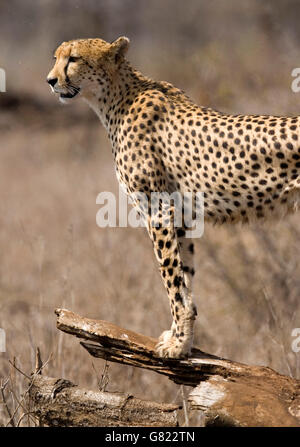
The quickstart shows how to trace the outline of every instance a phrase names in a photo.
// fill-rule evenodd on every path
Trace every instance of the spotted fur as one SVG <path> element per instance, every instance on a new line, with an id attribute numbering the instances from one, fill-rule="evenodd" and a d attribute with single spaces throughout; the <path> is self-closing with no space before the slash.
<path id="1" fill-rule="evenodd" d="M 125 57 L 129 42 L 128 38 L 122 37 L 110 44 L 100 39 L 81 39 L 63 43 L 55 52 L 56 62 L 47 79 L 53 89 L 65 101 L 79 94 L 96 112 L 107 131 L 111 142 L 118 180 L 129 193 L 143 192 L 148 195 L 152 192 L 193 192 L 202 191 L 204 196 L 205 221 L 215 223 L 249 222 L 258 219 L 281 217 L 298 208 L 300 177 L 299 117 L 256 115 L 232 115 L 196 105 L 180 90 L 166 82 L 158 82 L 146 77 L 132 67 Z M 169 297 L 173 321 L 171 330 L 163 333 L 157 346 L 158 356 L 176 358 L 188 356 L 192 347 L 194 321 L 197 309 L 193 303 L 191 288 L 194 272 L 193 261 L 194 243 L 185 237 L 186 228 L 175 228 L 173 224 L 174 211 L 172 207 L 168 210 L 158 209 L 154 217 L 148 217 L 148 229 L 163 281 Z M 171 218 L 168 227 L 162 225 L 165 211 L 169 211 Z"/>

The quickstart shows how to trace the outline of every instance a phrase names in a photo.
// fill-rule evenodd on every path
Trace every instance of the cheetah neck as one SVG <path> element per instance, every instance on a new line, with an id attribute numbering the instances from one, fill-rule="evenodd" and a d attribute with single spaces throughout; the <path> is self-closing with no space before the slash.
<path id="1" fill-rule="evenodd" d="M 124 115 L 126 110 L 133 102 L 135 97 L 140 91 L 144 89 L 146 84 L 153 82 L 151 79 L 147 78 L 141 73 L 133 68 L 125 59 L 120 66 L 118 71 L 112 74 L 107 73 L 105 83 L 100 80 L 97 86 L 84 95 L 84 99 L 95 112 L 108 132 L 110 138 L 112 139 L 118 125 L 117 116 Z"/>

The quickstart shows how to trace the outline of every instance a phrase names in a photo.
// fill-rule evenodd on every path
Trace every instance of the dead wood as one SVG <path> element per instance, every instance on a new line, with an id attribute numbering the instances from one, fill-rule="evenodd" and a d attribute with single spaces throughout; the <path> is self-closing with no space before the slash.
<path id="1" fill-rule="evenodd" d="M 39 420 L 40 425 L 53 426 L 106 426 L 141 426 L 156 427 L 163 426 L 174 427 L 178 425 L 177 416 L 178 405 L 159 403 L 138 399 L 129 394 L 94 391 L 80 388 L 68 380 L 45 377 L 35 374 L 30 390 L 29 394 L 33 408 L 33 413 Z"/>
<path id="2" fill-rule="evenodd" d="M 188 397 L 192 408 L 203 410 L 207 417 L 207 425 L 266 426 L 300 426 L 300 381 L 280 374 L 270 368 L 262 366 L 252 366 L 217 357 L 194 348 L 191 357 L 185 360 L 178 360 L 162 359 L 157 357 L 154 350 L 157 340 L 119 327 L 109 322 L 84 318 L 68 310 L 56 309 L 58 329 L 82 339 L 80 343 L 92 356 L 127 365 L 148 369 L 166 376 L 175 383 L 196 387 Z"/>

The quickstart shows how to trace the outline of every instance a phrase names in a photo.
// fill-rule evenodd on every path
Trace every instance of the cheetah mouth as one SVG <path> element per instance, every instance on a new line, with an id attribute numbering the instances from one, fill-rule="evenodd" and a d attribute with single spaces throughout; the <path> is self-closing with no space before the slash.
<path id="1" fill-rule="evenodd" d="M 75 97 L 80 91 L 80 89 L 78 88 L 74 89 L 71 89 L 73 90 L 66 93 L 60 93 L 60 98 L 65 99 L 70 99 Z"/>

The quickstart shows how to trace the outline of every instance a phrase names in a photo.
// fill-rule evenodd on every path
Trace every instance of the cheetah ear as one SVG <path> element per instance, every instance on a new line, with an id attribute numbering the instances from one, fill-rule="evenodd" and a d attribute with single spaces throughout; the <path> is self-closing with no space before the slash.
<path id="1" fill-rule="evenodd" d="M 129 42 L 130 42 L 128 38 L 124 36 L 122 36 L 117 39 L 111 43 L 110 50 L 110 52 L 113 57 L 115 62 L 118 63 L 123 58 L 127 51 L 129 47 Z"/>

